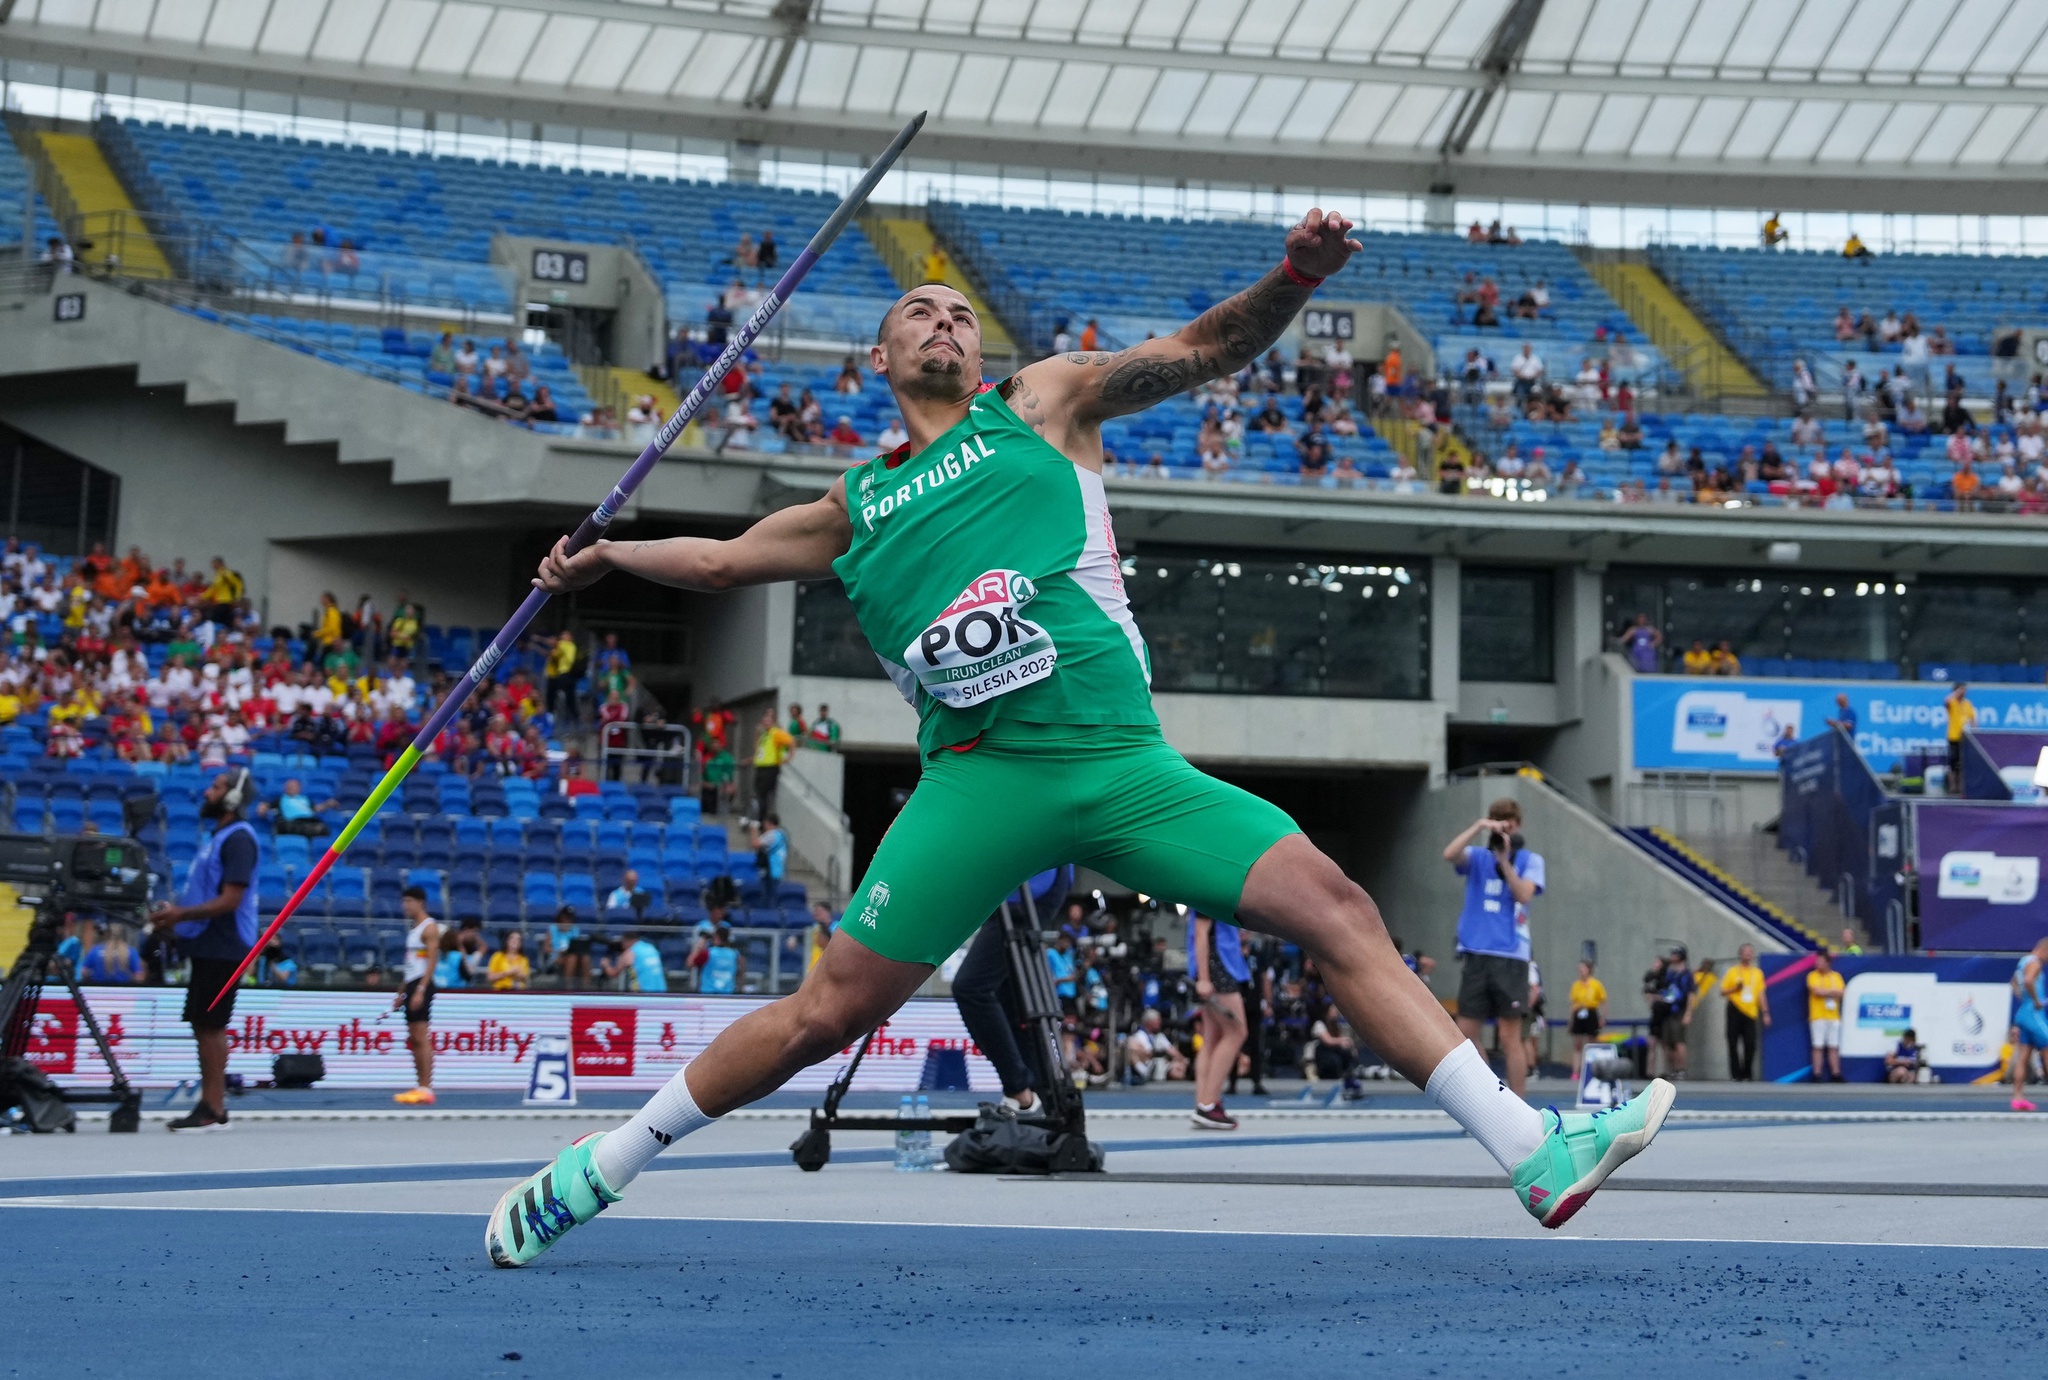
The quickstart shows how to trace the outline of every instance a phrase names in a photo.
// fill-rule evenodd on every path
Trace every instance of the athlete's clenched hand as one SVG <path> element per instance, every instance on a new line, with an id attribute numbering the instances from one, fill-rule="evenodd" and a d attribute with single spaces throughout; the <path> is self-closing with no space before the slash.
<path id="1" fill-rule="evenodd" d="M 1296 271 L 1307 277 L 1326 278 L 1342 269 L 1352 253 L 1363 249 L 1361 242 L 1347 237 L 1355 223 L 1335 212 L 1326 213 L 1319 208 L 1310 210 L 1303 220 L 1289 230 L 1286 239 L 1286 257 Z"/>
<path id="2" fill-rule="evenodd" d="M 568 553 L 566 536 L 559 540 L 540 564 L 533 586 L 552 595 L 583 589 L 594 583 L 605 574 L 609 567 L 605 558 L 605 549 L 610 543 L 601 540 L 573 555 Z"/>

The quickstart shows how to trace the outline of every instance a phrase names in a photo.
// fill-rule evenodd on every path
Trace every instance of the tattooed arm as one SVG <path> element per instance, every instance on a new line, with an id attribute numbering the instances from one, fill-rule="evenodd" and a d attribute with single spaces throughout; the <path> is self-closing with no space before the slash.
<path id="1" fill-rule="evenodd" d="M 1313 292 L 1277 266 L 1249 288 L 1214 307 L 1173 334 L 1117 352 L 1071 353 L 1043 360 L 1020 371 L 1007 385 L 1005 397 L 1024 420 L 1078 460 L 1077 450 L 1092 450 L 1099 465 L 1099 440 L 1092 437 L 1101 420 L 1143 410 L 1171 396 L 1239 370 L 1261 356 L 1283 334 Z M 1286 260 L 1302 278 L 1324 278 L 1336 272 L 1361 245 L 1347 236 L 1353 223 L 1339 215 L 1314 209 L 1286 234 Z"/>

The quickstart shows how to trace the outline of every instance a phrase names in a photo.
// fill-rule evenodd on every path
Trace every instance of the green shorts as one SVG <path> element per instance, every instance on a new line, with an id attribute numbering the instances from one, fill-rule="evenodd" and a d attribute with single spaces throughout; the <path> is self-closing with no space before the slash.
<path id="1" fill-rule="evenodd" d="M 1284 811 L 1254 795 L 1204 775 L 1166 744 L 1157 727 L 1046 725 L 1000 721 L 968 752 L 941 750 L 926 757 L 920 782 L 880 844 L 869 868 L 848 903 L 840 928 L 868 949 L 897 961 L 937 965 L 949 957 L 1026 878 L 1069 862 L 1094 869 L 1140 892 L 1223 919 L 1233 918 L 1251 866 L 1282 838 L 1301 831 Z"/>

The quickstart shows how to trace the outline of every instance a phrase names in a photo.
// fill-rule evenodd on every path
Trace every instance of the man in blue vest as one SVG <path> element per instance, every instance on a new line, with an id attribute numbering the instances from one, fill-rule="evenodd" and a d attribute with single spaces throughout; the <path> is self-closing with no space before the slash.
<path id="1" fill-rule="evenodd" d="M 199 1100 L 189 1114 L 167 1124 L 170 1131 L 226 1130 L 225 1081 L 229 1047 L 227 1028 L 233 1012 L 234 990 L 226 982 L 259 933 L 258 896 L 255 884 L 260 852 L 256 833 L 241 813 L 252 803 L 253 789 L 248 770 L 236 768 L 217 777 L 203 795 L 199 813 L 216 825 L 194 862 L 178 904 L 162 908 L 151 917 L 152 927 L 173 934 L 179 949 L 192 962 L 182 1018 L 192 1026 L 198 1051 L 201 1088 Z"/>
<path id="2" fill-rule="evenodd" d="M 1442 855 L 1465 879 L 1465 896 L 1457 927 L 1457 950 L 1463 965 L 1456 1016 L 1459 1027 L 1476 1046 L 1486 1023 L 1495 1023 L 1506 1067 L 1505 1085 L 1519 1098 L 1526 1090 L 1527 1062 L 1521 1022 L 1530 1007 L 1529 948 L 1526 907 L 1545 887 L 1546 873 L 1542 856 L 1522 846 L 1520 805 L 1512 798 L 1501 798 L 1490 805 L 1488 814 L 1450 841 Z"/>

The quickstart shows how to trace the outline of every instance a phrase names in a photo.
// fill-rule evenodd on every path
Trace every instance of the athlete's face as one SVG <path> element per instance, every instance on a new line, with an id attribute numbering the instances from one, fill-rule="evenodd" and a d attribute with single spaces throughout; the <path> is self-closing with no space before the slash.
<path id="1" fill-rule="evenodd" d="M 901 297 L 885 317 L 871 352 L 871 363 L 897 393 L 945 400 L 968 396 L 981 382 L 982 361 L 980 325 L 972 307 L 962 293 L 941 285 L 925 285 Z"/>

